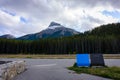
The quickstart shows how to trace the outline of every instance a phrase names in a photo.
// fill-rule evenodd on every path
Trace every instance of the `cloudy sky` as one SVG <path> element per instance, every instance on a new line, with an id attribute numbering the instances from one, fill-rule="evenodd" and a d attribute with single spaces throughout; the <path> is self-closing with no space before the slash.
<path id="1" fill-rule="evenodd" d="M 50 22 L 54 21 L 59 23 L 65 26 L 76 30 L 80 32 L 85 32 L 83 31 L 89 30 L 100 25 L 104 24 L 120 22 L 120 0 L 0 0 L 0 35 L 7 34 L 11 34 L 17 37 L 27 34 L 39 32 L 42 30 L 46 29 L 50 23 Z"/>

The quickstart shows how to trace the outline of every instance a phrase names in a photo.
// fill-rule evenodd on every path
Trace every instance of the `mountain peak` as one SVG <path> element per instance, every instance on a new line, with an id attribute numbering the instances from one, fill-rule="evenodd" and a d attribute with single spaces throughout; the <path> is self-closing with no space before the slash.
<path id="1" fill-rule="evenodd" d="M 55 22 L 51 22 L 49 26 L 50 27 L 57 26 L 61 26 L 61 24 Z"/>
<path id="2" fill-rule="evenodd" d="M 55 22 L 51 22 L 47 29 L 54 29 L 60 27 L 64 27 L 60 24 Z"/>

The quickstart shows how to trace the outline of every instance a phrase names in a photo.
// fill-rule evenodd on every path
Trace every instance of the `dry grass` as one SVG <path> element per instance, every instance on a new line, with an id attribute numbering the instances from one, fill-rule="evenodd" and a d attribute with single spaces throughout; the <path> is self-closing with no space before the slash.
<path id="1" fill-rule="evenodd" d="M 103 54 L 104 58 L 109 59 L 120 59 L 120 54 L 104 54 L 104 56 Z"/>
<path id="2" fill-rule="evenodd" d="M 29 58 L 42 59 L 74 59 L 75 57 L 75 55 L 65 55 L 67 54 L 61 55 L 43 55 L 45 54 L 41 55 L 43 54 L 39 55 L 38 54 L 34 55 L 30 55 L 32 54 L 27 55 L 23 54 L 15 55 L 14 54 L 10 55 L 2 54 L 1 56 L 0 54 L 0 58 Z"/>
<path id="3" fill-rule="evenodd" d="M 35 55 L 27 54 L 28 55 L 24 54 L 17 54 L 19 55 L 13 54 L 2 54 L 1 53 L 0 58 L 29 58 L 42 59 L 75 59 L 76 55 L 70 55 L 66 54 L 60 55 L 62 54 L 55 55 L 51 55 L 39 54 L 35 54 L 37 55 L 33 54 Z M 105 59 L 120 59 L 120 54 L 105 54 L 103 55 Z"/>

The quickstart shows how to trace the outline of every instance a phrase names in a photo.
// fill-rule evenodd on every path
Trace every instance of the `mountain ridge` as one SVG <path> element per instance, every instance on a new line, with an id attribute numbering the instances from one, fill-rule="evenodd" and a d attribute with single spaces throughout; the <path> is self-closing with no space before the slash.
<path id="1" fill-rule="evenodd" d="M 25 40 L 34 40 L 42 38 L 54 38 L 58 37 L 71 36 L 77 34 L 79 34 L 79 32 L 78 32 L 73 29 L 68 28 L 63 26 L 63 25 L 60 24 L 55 22 L 51 22 L 49 26 L 48 25 L 48 29 L 47 27 L 46 29 L 41 31 L 37 33 L 25 35 L 18 38 L 16 39 Z"/>

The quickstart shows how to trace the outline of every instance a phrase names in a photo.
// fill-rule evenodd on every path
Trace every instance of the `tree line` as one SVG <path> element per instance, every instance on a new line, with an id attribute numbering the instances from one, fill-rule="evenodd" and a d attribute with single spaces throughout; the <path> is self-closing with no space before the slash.
<path id="1" fill-rule="evenodd" d="M 75 36 L 73 37 L 63 38 L 47 39 L 42 39 L 34 41 L 15 40 L 0 39 L 0 51 L 1 55 L 3 53 L 13 54 L 13 53 L 17 54 L 21 53 L 28 54 L 65 54 L 82 53 L 109 53 L 107 54 L 112 53 L 119 53 L 120 51 L 120 37 L 118 38 L 110 36 L 105 38 L 105 37 L 89 36 L 75 37 Z"/>

